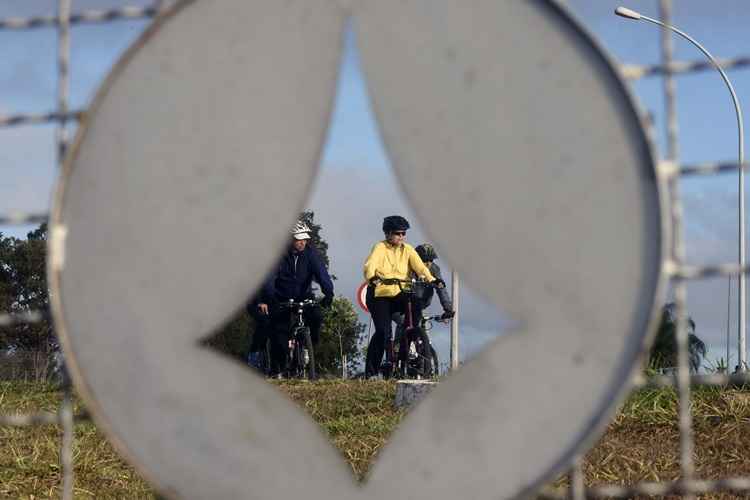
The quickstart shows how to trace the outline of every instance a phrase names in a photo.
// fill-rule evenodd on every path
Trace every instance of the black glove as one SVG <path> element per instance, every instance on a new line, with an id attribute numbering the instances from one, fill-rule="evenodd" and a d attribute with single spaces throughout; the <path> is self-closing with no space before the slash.
<path id="1" fill-rule="evenodd" d="M 441 279 L 437 278 L 432 283 L 435 287 L 436 288 L 441 289 L 446 287 L 446 283 Z"/>
<path id="2" fill-rule="evenodd" d="M 331 295 L 329 296 L 324 296 L 324 297 L 320 302 L 321 306 L 327 308 L 331 306 L 333 302 L 333 296 Z"/>
<path id="3" fill-rule="evenodd" d="M 451 310 L 446 310 L 441 317 L 441 320 L 445 320 L 452 319 L 455 315 L 455 311 Z"/>

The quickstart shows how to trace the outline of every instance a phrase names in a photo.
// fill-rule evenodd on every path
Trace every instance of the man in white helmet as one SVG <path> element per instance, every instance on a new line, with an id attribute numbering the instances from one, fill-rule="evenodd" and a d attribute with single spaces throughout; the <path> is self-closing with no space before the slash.
<path id="1" fill-rule="evenodd" d="M 321 301 L 323 308 L 332 305 L 334 294 L 334 287 L 324 262 L 317 250 L 310 244 L 311 230 L 303 221 L 298 221 L 292 230 L 292 237 L 289 247 L 265 283 L 257 299 L 257 314 L 268 315 L 270 322 L 269 334 L 271 339 L 271 375 L 277 374 L 281 369 L 281 364 L 285 358 L 285 351 L 288 339 L 289 312 L 278 311 L 278 304 L 292 299 L 296 301 L 312 298 L 312 282 L 315 281 L 319 284 L 324 297 Z M 305 322 L 309 326 L 312 341 L 314 346 L 318 343 L 322 317 L 321 311 L 317 308 L 305 309 Z"/>

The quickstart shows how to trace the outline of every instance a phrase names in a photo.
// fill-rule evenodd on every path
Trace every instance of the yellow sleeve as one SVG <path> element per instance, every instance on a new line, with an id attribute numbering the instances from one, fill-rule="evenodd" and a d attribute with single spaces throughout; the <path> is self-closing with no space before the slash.
<path id="1" fill-rule="evenodd" d="M 371 252 L 367 258 L 364 265 L 364 277 L 366 281 L 368 281 L 376 276 L 376 272 L 380 263 L 382 259 L 383 245 L 379 242 L 372 248 Z"/>
<path id="2" fill-rule="evenodd" d="M 429 282 L 435 281 L 434 277 L 429 270 L 425 265 L 413 247 L 410 246 L 408 249 L 409 255 L 409 264 L 411 268 L 419 277 L 423 277 Z"/>

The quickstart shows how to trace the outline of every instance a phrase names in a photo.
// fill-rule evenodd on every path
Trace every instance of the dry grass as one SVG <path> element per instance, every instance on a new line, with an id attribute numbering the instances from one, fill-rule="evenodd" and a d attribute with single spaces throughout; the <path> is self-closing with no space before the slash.
<path id="1" fill-rule="evenodd" d="M 0 497 L 25 499 L 60 498 L 61 472 L 59 461 L 59 450 L 61 439 L 61 429 L 54 425 L 20 428 L 0 427 Z M 125 498 L 154 498 L 150 486 L 137 475 L 133 468 L 123 461 L 92 423 L 76 424 L 73 450 L 75 474 L 74 495 L 76 499 Z M 32 383 L 0 383 L 0 414 L 27 413 L 42 410 L 55 411 L 61 399 L 61 393 L 50 386 Z M 80 411 L 80 403 L 76 400 L 76 411 Z"/>
<path id="2" fill-rule="evenodd" d="M 586 485 L 607 483 L 630 484 L 640 481 L 674 480 L 679 477 L 679 435 L 677 427 L 677 397 L 671 389 L 638 391 L 629 398 L 598 443 L 585 457 L 584 468 Z M 304 407 L 325 430 L 350 463 L 357 478 L 363 478 L 370 464 L 404 414 L 393 407 L 395 383 L 330 380 L 314 383 L 291 381 L 277 382 L 278 387 Z M 750 474 L 750 391 L 738 389 L 701 389 L 694 391 L 693 403 L 696 467 L 701 478 L 718 478 Z M 0 428 L 0 497 L 30 499 L 59 497 L 60 473 L 58 462 L 60 431 L 55 425 L 29 428 Z M 119 457 L 92 423 L 77 424 L 74 451 L 76 479 L 75 498 L 155 498 L 150 487 Z M 41 409 L 55 411 L 61 395 L 51 387 L 37 384 L 0 383 L 0 413 L 25 413 Z M 700 498 L 741 498 L 732 494 L 712 494 Z M 554 485 L 564 486 L 567 478 L 560 478 Z"/>
<path id="3" fill-rule="evenodd" d="M 342 452 L 351 465 L 353 472 L 358 479 L 363 479 L 371 463 L 405 413 L 394 408 L 393 403 L 395 395 L 395 383 L 380 381 L 353 381 L 333 380 L 314 383 L 288 381 L 280 383 L 280 388 L 306 409 L 319 424 L 327 431 L 333 442 Z"/>
<path id="4" fill-rule="evenodd" d="M 631 484 L 641 481 L 672 481 L 680 478 L 680 456 L 679 431 L 677 425 L 677 395 L 673 389 L 641 390 L 629 398 L 596 446 L 586 454 L 583 467 L 586 484 L 590 486 L 604 483 Z M 692 408 L 695 446 L 694 457 L 697 475 L 703 479 L 718 479 L 723 477 L 750 476 L 750 391 L 738 389 L 701 388 L 693 391 Z M 710 499 L 748 498 L 733 493 L 706 494 L 699 498 Z M 568 479 L 562 477 L 555 485 L 564 485 Z"/>

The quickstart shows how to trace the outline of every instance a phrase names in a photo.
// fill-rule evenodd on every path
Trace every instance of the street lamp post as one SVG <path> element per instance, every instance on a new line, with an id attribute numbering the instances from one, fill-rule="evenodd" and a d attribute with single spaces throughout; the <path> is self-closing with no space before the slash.
<path id="1" fill-rule="evenodd" d="M 744 175 L 744 128 L 741 108 L 735 91 L 726 74 L 712 55 L 699 43 L 681 30 L 657 20 L 643 15 L 635 11 L 623 7 L 619 7 L 615 10 L 615 14 L 627 19 L 646 21 L 670 30 L 693 44 L 708 58 L 721 75 L 731 95 L 735 109 L 738 127 L 739 149 L 739 179 L 738 183 L 739 197 L 739 259 L 740 267 L 738 300 L 739 304 L 738 349 L 738 369 L 743 371 L 747 368 L 746 357 L 746 290 L 745 283 L 746 277 L 744 272 L 745 266 L 745 233 L 744 214 L 745 210 Z"/>

